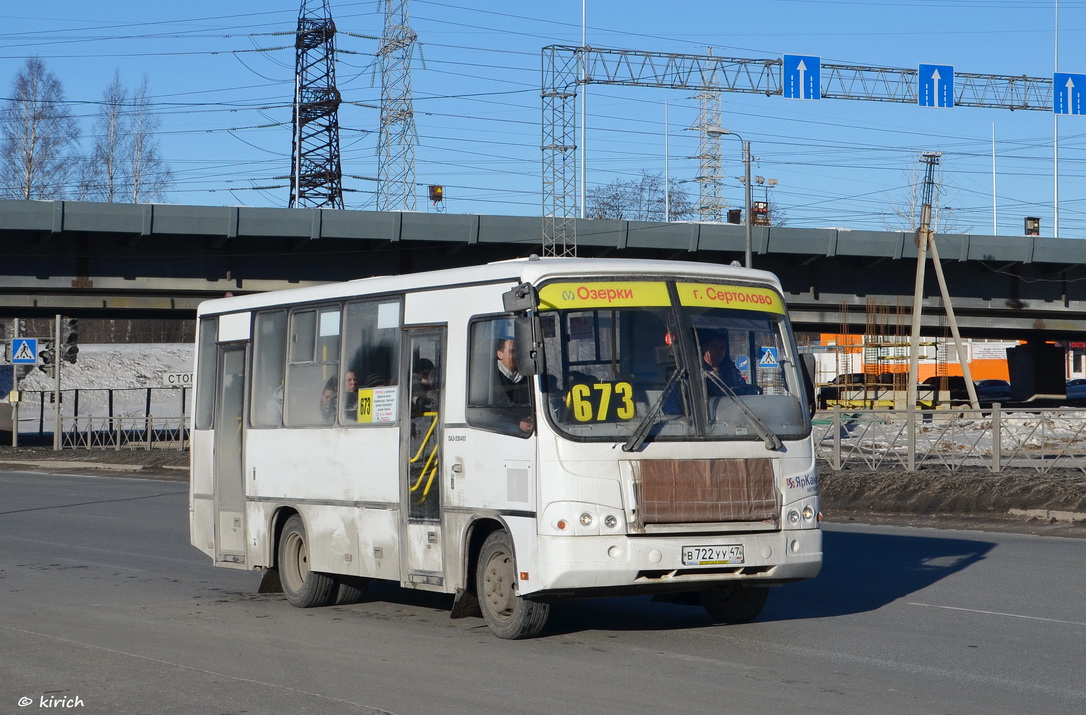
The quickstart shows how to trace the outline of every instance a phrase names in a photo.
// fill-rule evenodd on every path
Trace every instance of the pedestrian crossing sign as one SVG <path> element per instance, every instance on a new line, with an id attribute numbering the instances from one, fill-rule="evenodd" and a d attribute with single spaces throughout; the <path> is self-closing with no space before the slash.
<path id="1" fill-rule="evenodd" d="M 759 367 L 764 368 L 775 368 L 779 367 L 778 350 L 776 347 L 768 346 L 761 348 L 762 352 L 759 361 Z"/>
<path id="2" fill-rule="evenodd" d="M 36 338 L 14 338 L 11 343 L 11 362 L 14 364 L 36 364 L 38 359 L 38 347 Z"/>

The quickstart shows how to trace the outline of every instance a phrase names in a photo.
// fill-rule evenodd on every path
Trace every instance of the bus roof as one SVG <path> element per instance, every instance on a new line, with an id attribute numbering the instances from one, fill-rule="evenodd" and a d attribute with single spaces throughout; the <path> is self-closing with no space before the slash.
<path id="1" fill-rule="evenodd" d="M 197 315 L 228 313 L 303 302 L 316 302 L 341 298 L 475 284 L 528 282 L 533 284 L 548 278 L 647 274 L 686 275 L 751 281 L 769 285 L 780 291 L 780 284 L 775 275 L 766 271 L 745 269 L 737 265 L 698 262 L 616 258 L 540 258 L 534 256 L 473 266 L 405 274 L 378 276 L 305 287 L 208 300 L 200 304 Z"/>

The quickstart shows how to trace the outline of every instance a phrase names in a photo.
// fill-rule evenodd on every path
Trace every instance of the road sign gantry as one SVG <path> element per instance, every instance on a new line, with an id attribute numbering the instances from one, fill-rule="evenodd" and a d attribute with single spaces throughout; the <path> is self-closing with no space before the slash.
<path id="1" fill-rule="evenodd" d="M 575 210 L 577 145 L 573 139 L 578 86 L 591 84 L 666 88 L 699 91 L 722 91 L 782 96 L 795 99 L 836 99 L 893 102 L 939 107 L 971 107 L 1078 114 L 1086 113 L 1086 75 L 1059 73 L 1046 77 L 956 72 L 950 65 L 928 65 L 930 74 L 917 69 L 832 64 L 822 63 L 820 57 L 790 54 L 778 59 L 738 58 L 578 46 L 551 45 L 543 48 L 543 145 L 543 249 L 545 255 L 577 255 L 573 214 Z M 922 83 L 930 82 L 930 94 L 922 93 Z"/>

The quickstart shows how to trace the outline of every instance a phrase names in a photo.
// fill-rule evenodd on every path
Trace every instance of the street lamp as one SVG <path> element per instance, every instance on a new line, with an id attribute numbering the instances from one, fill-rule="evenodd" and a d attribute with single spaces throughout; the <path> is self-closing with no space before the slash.
<path id="1" fill-rule="evenodd" d="M 742 149 L 742 160 L 744 164 L 744 178 L 745 208 L 744 212 L 745 242 L 744 267 L 752 268 L 752 237 L 751 228 L 752 224 L 751 215 L 752 206 L 751 185 L 751 160 L 750 143 L 742 138 L 739 134 L 726 128 L 715 126 L 709 126 L 705 131 L 707 136 L 716 137 L 727 135 L 733 136 L 741 141 Z"/>

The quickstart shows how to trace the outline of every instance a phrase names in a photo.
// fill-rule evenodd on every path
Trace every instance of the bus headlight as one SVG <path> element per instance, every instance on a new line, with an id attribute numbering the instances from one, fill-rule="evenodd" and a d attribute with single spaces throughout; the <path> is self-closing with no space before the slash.
<path id="1" fill-rule="evenodd" d="M 800 518 L 800 513 L 794 509 L 790 509 L 787 514 L 787 518 L 790 523 L 795 524 L 799 522 Z"/>
<path id="2" fill-rule="evenodd" d="M 582 526 L 586 527 L 590 527 L 593 522 L 593 516 L 589 513 L 586 512 L 581 514 L 579 519 Z"/>
<path id="3" fill-rule="evenodd" d="M 614 529 L 618 524 L 617 518 L 613 515 L 607 515 L 604 519 L 604 524 L 607 528 Z"/>
<path id="4" fill-rule="evenodd" d="M 810 521 L 814 516 L 814 512 L 813 508 L 809 505 L 804 507 L 802 514 L 804 521 Z"/>

